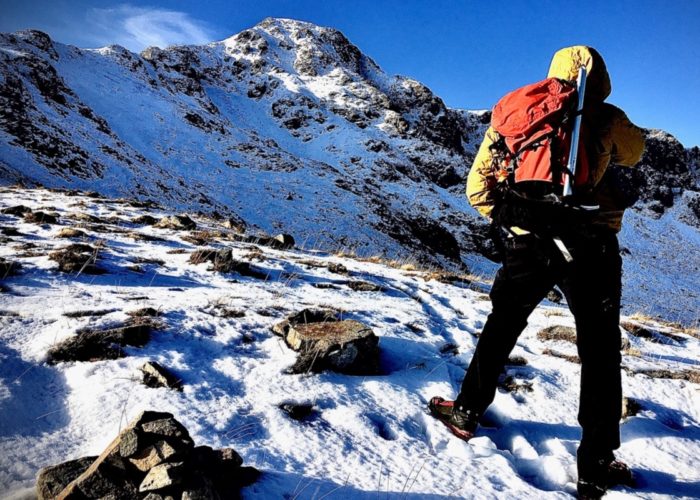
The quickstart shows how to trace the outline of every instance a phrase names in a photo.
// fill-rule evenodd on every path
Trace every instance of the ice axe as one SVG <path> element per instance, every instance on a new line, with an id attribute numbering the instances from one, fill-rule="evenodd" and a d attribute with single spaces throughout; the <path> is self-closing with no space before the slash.
<path id="1" fill-rule="evenodd" d="M 570 149 L 568 158 L 568 162 L 564 181 L 563 196 L 571 196 L 573 193 L 573 184 L 575 179 L 576 171 L 577 157 L 579 142 L 586 83 L 587 72 L 585 66 L 580 66 L 576 84 L 578 99 L 578 103 L 572 132 Z"/>

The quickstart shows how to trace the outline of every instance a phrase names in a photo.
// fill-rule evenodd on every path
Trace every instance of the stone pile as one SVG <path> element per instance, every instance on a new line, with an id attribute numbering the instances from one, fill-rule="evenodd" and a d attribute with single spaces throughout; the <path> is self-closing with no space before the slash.
<path id="1" fill-rule="evenodd" d="M 38 500 L 55 499 L 61 500 L 106 498 L 113 499 L 183 500 L 237 498 L 241 487 L 249 484 L 256 479 L 258 472 L 251 467 L 242 467 L 242 459 L 235 450 L 228 448 L 215 450 L 207 446 L 195 446 L 186 428 L 169 413 L 146 411 L 139 416 L 97 457 L 86 457 L 42 469 L 39 473 L 36 485 Z"/>

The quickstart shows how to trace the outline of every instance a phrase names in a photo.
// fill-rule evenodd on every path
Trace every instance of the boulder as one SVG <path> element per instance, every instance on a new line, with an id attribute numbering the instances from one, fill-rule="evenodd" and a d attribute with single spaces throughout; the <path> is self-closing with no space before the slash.
<path id="1" fill-rule="evenodd" d="M 91 457 L 84 457 L 41 469 L 38 474 L 36 487 L 37 495 L 39 500 L 47 500 L 55 498 L 66 486 L 78 477 L 94 462 L 97 457 L 93 456 Z"/>
<path id="2" fill-rule="evenodd" d="M 296 363 L 287 371 L 291 373 L 305 373 L 311 371 L 322 371 L 326 369 L 342 373 L 355 374 L 377 374 L 379 367 L 379 355 L 378 338 L 369 327 L 357 321 L 351 320 L 320 321 L 314 322 L 302 322 L 292 321 L 288 318 L 285 324 L 279 324 L 273 327 L 275 332 L 281 332 L 288 346 L 299 353 Z"/>
<path id="3" fill-rule="evenodd" d="M 293 326 L 311 323 L 322 323 L 339 321 L 337 313 L 329 309 L 304 309 L 296 313 L 289 316 L 284 320 L 276 324 L 272 328 L 272 332 L 285 338 L 289 330 Z"/>
<path id="4" fill-rule="evenodd" d="M 29 223 L 44 224 L 58 224 L 58 215 L 53 213 L 48 213 L 40 211 L 36 211 L 34 212 L 29 212 L 25 213 L 24 217 L 24 221 Z"/>
<path id="5" fill-rule="evenodd" d="M 155 225 L 155 227 L 168 229 L 181 230 L 192 230 L 196 229 L 197 225 L 189 216 L 185 215 L 170 215 L 172 216 L 167 216 L 159 220 Z"/>
<path id="6" fill-rule="evenodd" d="M 147 386 L 153 388 L 158 388 L 160 387 L 171 388 L 182 392 L 182 384 L 181 379 L 176 376 L 167 369 L 158 363 L 153 361 L 148 361 L 139 369 L 142 373 L 142 382 Z"/>
<path id="7" fill-rule="evenodd" d="M 31 213 L 32 211 L 30 208 L 22 205 L 17 205 L 0 210 L 0 213 L 8 215 L 23 216 L 28 213 Z"/>

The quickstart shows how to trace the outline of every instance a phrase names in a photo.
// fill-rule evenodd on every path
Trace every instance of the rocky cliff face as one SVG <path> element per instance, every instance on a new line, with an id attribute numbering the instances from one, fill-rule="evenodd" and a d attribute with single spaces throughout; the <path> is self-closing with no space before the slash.
<path id="1" fill-rule="evenodd" d="M 292 20 L 269 19 L 232 37 L 209 45 L 146 49 L 139 56 L 117 45 L 88 51 L 53 42 L 46 34 L 31 30 L 0 36 L 0 180 L 94 189 L 110 195 L 132 195 L 184 209 L 237 215 L 270 233 L 279 226 L 314 244 L 355 249 L 363 253 L 411 254 L 437 264 L 462 262 L 459 248 L 475 250 L 468 225 L 478 223 L 461 195 L 463 180 L 484 127 L 480 115 L 450 109 L 424 85 L 410 78 L 388 75 L 338 31 Z"/>
<path id="2" fill-rule="evenodd" d="M 424 262 L 451 266 L 464 264 L 466 252 L 490 252 L 483 237 L 485 227 L 463 197 L 463 182 L 490 115 L 450 109 L 422 83 L 402 76 L 390 76 L 338 31 L 287 19 L 269 19 L 224 41 L 201 46 L 151 47 L 138 55 L 116 45 L 88 51 L 52 41 L 45 33 L 29 31 L 0 35 L 0 181 L 95 190 L 108 195 L 152 199 L 172 208 L 234 216 L 266 232 L 290 231 L 302 242 L 323 248 L 351 249 L 362 254 L 409 255 Z M 631 181 L 644 192 L 644 200 L 666 208 L 682 190 L 693 188 L 686 151 L 669 135 L 655 131 L 649 133 L 649 146 L 640 170 Z"/>

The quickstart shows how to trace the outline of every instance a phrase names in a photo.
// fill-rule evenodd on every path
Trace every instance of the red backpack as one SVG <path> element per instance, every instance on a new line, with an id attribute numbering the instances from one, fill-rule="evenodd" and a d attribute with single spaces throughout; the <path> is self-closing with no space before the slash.
<path id="1" fill-rule="evenodd" d="M 556 186 L 563 184 L 569 153 L 572 128 L 577 102 L 576 88 L 574 84 L 553 77 L 542 81 L 519 88 L 503 97 L 493 108 L 491 124 L 494 130 L 500 135 L 500 139 L 491 147 L 495 157 L 499 159 L 500 178 L 508 177 L 510 184 L 532 181 L 552 183 Z M 587 134 L 584 126 L 581 133 L 574 186 L 584 186 L 588 183 L 589 167 L 585 146 Z"/>

